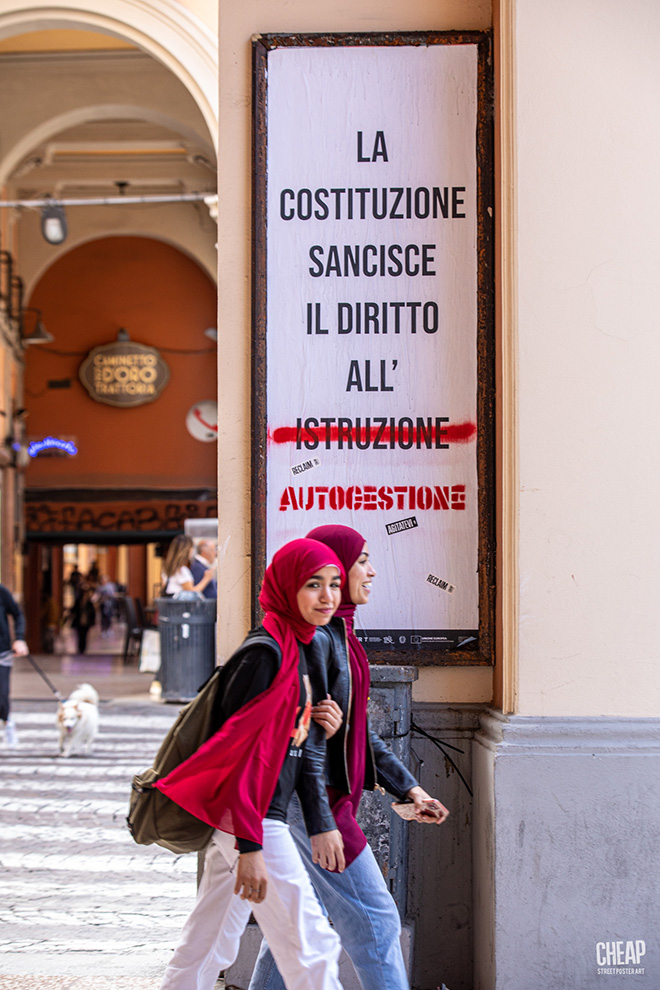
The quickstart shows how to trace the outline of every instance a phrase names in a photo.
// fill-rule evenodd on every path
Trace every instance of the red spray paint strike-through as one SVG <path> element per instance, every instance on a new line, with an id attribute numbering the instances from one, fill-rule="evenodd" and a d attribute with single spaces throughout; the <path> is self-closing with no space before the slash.
<path id="1" fill-rule="evenodd" d="M 296 427 L 280 427 L 268 432 L 268 440 L 277 444 L 284 444 L 316 440 L 321 444 L 337 444 L 340 433 L 340 427 L 321 425 L 317 427 L 301 428 L 300 433 Z M 411 446 L 417 446 L 418 432 L 416 427 L 403 428 L 376 425 L 369 428 L 370 441 L 389 446 L 391 440 L 397 447 L 404 432 Z M 477 428 L 476 423 L 468 422 L 449 424 L 441 428 L 439 438 L 442 443 L 468 443 L 476 438 Z M 342 443 L 355 442 L 356 438 L 361 442 L 365 441 L 366 426 L 359 429 L 353 427 L 345 432 L 342 428 Z M 431 427 L 431 440 L 435 445 L 436 435 L 436 428 Z"/>

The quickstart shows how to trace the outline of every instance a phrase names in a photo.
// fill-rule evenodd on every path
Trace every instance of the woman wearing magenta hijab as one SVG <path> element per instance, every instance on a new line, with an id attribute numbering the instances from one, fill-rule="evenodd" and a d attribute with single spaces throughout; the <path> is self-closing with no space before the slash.
<path id="1" fill-rule="evenodd" d="M 197 900 L 163 980 L 160 990 L 212 990 L 220 972 L 232 964 L 237 955 L 241 936 L 252 912 L 270 941 L 288 990 L 342 990 L 338 977 L 339 940 L 323 914 L 286 823 L 286 811 L 294 789 L 303 790 L 302 756 L 308 733 L 320 735 L 322 748 L 325 732 L 311 722 L 311 693 L 302 644 L 310 642 L 317 628 L 329 622 L 339 603 L 344 570 L 335 555 L 326 545 L 308 539 L 292 541 L 276 553 L 265 575 L 259 600 L 266 613 L 262 626 L 252 632 L 225 666 L 217 731 L 196 753 L 155 785 L 175 802 L 216 829 L 207 850 Z M 332 819 L 313 798 L 304 800 L 332 833 L 323 839 L 332 867 L 343 868 L 342 841 Z"/>
<path id="2" fill-rule="evenodd" d="M 408 990 L 409 984 L 398 938 L 401 930 L 398 911 L 355 815 L 363 789 L 384 788 L 400 802 L 411 802 L 417 821 L 441 824 L 450 812 L 438 801 L 430 797 L 378 736 L 368 728 L 369 667 L 367 657 L 352 628 L 355 608 L 368 602 L 375 573 L 365 540 L 358 532 L 346 526 L 323 526 L 312 530 L 308 536 L 327 545 L 336 553 L 348 576 L 342 592 L 342 602 L 331 622 L 318 632 L 307 649 L 309 666 L 315 673 L 312 689 L 314 699 L 334 698 L 344 714 L 341 726 L 327 741 L 326 776 L 328 807 L 318 795 L 310 806 L 311 787 L 300 797 L 311 844 L 300 821 L 292 825 L 292 832 L 317 892 L 327 910 L 356 971 L 363 990 Z M 265 938 L 250 982 L 250 990 L 281 990 L 284 984 Z M 344 841 L 345 868 L 342 872 L 322 870 L 331 851 L 326 849 L 328 833 L 318 827 L 329 809 Z M 333 729 L 330 705 L 328 701 L 314 707 L 312 714 Z M 310 746 L 305 756 L 306 764 L 324 758 L 321 752 Z M 316 683 L 319 671 L 326 679 Z M 320 807 L 323 818 L 316 819 Z"/>

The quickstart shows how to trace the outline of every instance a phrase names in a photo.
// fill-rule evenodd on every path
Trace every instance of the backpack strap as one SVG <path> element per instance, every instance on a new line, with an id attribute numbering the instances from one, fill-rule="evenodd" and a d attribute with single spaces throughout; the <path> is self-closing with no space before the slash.
<path id="1" fill-rule="evenodd" d="M 220 678 L 213 708 L 212 717 L 212 724 L 217 727 L 222 723 L 220 714 L 225 699 L 232 691 L 234 679 L 239 673 L 244 655 L 254 649 L 266 650 L 275 655 L 277 669 L 282 665 L 282 651 L 276 640 L 261 627 L 250 632 L 246 638 L 221 667 L 216 668 L 216 673 Z"/>
<path id="2" fill-rule="evenodd" d="M 262 627 L 258 627 L 257 629 L 250 632 L 245 639 L 242 644 L 238 647 L 227 661 L 228 663 L 248 650 L 256 646 L 264 646 L 271 650 L 276 654 L 278 661 L 278 666 L 282 661 L 282 652 L 279 643 Z"/>
<path id="3" fill-rule="evenodd" d="M 212 673 L 198 689 L 198 693 L 203 691 L 213 680 L 218 681 L 218 686 L 222 685 L 231 662 L 237 660 L 245 652 L 255 646 L 264 646 L 270 649 L 277 655 L 278 665 L 281 664 L 282 657 L 281 648 L 275 639 L 261 627 L 249 633 L 240 645 L 221 666 L 215 667 Z"/>

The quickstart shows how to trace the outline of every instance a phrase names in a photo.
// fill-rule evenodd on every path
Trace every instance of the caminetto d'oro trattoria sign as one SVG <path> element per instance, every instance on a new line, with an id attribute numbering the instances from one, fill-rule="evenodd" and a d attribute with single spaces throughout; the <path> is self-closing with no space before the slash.
<path id="1" fill-rule="evenodd" d="M 121 407 L 130 407 L 154 401 L 169 381 L 170 373 L 168 365 L 154 348 L 128 341 L 122 341 L 94 348 L 80 367 L 79 377 L 90 395 L 95 401 Z"/>

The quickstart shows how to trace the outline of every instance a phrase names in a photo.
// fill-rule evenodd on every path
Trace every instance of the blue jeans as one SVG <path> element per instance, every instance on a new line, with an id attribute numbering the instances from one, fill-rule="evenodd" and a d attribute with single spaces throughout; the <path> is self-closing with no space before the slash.
<path id="1" fill-rule="evenodd" d="M 291 832 L 321 903 L 325 906 L 345 950 L 352 962 L 363 990 L 410 990 L 400 945 L 401 926 L 398 911 L 371 850 L 368 845 L 343 873 L 331 873 L 312 863 L 310 842 L 302 822 L 290 814 Z M 285 990 L 285 985 L 278 971 L 267 943 L 264 938 L 248 990 Z"/>

